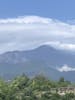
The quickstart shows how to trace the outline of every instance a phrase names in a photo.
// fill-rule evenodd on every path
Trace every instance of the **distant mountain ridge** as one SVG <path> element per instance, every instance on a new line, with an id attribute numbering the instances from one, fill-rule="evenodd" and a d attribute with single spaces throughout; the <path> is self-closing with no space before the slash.
<path id="1" fill-rule="evenodd" d="M 66 79 L 74 81 L 73 75 L 74 77 L 75 73 L 74 71 L 70 72 L 72 71 L 66 72 L 58 72 L 60 71 L 56 70 L 56 67 L 60 67 L 64 65 L 65 64 L 67 64 L 69 66 L 75 67 L 75 55 L 73 52 L 72 54 L 68 52 L 66 52 L 62 50 L 57 50 L 47 45 L 42 45 L 44 46 L 41 46 L 35 49 L 26 51 L 17 51 L 7 52 L 3 54 L 0 55 L 0 75 L 6 78 L 10 77 L 8 78 L 10 78 L 16 75 L 24 73 L 30 76 L 33 76 L 38 74 L 41 73 L 45 74 L 45 75 L 54 79 L 58 79 L 59 77 L 64 76 Z"/>

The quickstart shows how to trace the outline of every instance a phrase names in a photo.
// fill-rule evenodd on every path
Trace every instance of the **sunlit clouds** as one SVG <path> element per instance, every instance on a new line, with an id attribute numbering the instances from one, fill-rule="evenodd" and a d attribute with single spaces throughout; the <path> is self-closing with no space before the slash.
<path id="1" fill-rule="evenodd" d="M 75 51 L 75 27 L 74 23 L 73 25 L 68 23 L 59 21 L 59 20 L 48 18 L 36 16 L 24 16 L 15 18 L 0 19 L 0 53 L 7 52 L 5 51 L 21 50 L 26 50 L 35 48 L 41 45 L 49 45 L 57 49 L 70 50 Z"/>

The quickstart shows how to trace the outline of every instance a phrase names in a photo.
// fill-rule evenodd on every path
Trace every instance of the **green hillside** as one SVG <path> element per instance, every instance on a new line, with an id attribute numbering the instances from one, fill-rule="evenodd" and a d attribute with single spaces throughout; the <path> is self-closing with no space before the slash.
<path id="1" fill-rule="evenodd" d="M 27 76 L 23 74 L 24 75 L 19 76 L 12 80 L 5 81 L 1 79 L 0 80 L 0 100 L 75 100 L 75 92 L 74 90 L 72 91 L 69 90 L 75 89 L 74 88 L 74 84 L 70 83 L 72 82 L 67 81 L 66 82 L 62 76 L 58 81 L 53 81 L 48 79 L 41 75 L 39 75 L 31 79 L 27 77 Z M 69 89 L 68 93 L 67 91 L 66 93 L 65 90 L 63 90 L 64 94 L 62 96 L 62 89 L 64 89 L 68 90 Z M 61 90 L 61 94 L 59 94 L 59 89 Z M 72 87 L 71 89 L 69 88 Z"/>

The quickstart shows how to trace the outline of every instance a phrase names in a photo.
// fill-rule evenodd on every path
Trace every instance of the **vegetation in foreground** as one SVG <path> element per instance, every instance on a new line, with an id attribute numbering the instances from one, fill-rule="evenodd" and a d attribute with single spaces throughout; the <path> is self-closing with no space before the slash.
<path id="1" fill-rule="evenodd" d="M 0 100 L 75 100 L 75 94 L 73 93 L 66 93 L 66 94 L 62 96 L 60 95 L 56 92 L 52 92 L 51 88 L 52 89 L 53 88 L 68 87 L 68 86 L 73 84 L 69 83 L 71 82 L 65 81 L 63 77 L 58 80 L 60 81 L 55 81 L 49 80 L 46 78 L 40 75 L 37 76 L 32 79 L 30 79 L 26 76 L 24 75 L 22 75 L 15 78 L 15 79 L 9 82 L 6 82 L 1 79 L 0 80 Z"/>

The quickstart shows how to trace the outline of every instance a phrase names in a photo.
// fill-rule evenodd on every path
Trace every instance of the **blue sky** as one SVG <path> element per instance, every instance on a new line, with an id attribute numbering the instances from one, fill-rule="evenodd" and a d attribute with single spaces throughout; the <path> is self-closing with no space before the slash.
<path id="1" fill-rule="evenodd" d="M 0 18 L 3 18 L 14 17 L 28 15 L 34 15 L 39 16 L 52 18 L 60 20 L 68 20 L 75 19 L 75 0 L 0 0 Z"/>

